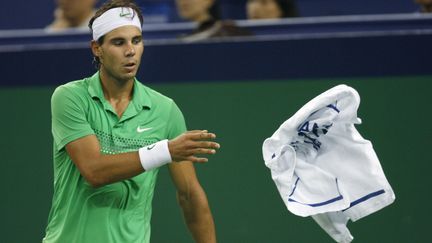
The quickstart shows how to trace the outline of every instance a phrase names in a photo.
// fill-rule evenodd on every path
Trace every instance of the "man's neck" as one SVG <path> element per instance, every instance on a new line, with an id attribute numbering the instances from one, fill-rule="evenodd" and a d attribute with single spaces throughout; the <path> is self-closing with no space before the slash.
<path id="1" fill-rule="evenodd" d="M 134 79 L 126 80 L 117 80 L 111 76 L 107 75 L 106 73 L 101 71 L 100 76 L 101 84 L 105 99 L 110 103 L 116 112 L 119 118 L 126 109 L 131 99 L 132 100 L 134 84 Z"/>
<path id="2" fill-rule="evenodd" d="M 118 101 L 125 100 L 131 100 L 132 98 L 133 84 L 133 80 L 129 81 L 127 81 L 127 83 L 122 84 L 114 82 L 104 82 L 101 78 L 102 87 L 104 94 L 105 99 L 109 100 L 114 100 Z"/>

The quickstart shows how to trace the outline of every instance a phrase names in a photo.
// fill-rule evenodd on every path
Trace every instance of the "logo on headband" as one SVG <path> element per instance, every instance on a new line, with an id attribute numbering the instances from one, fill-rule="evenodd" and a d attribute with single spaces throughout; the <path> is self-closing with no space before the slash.
<path id="1" fill-rule="evenodd" d="M 121 8 L 121 12 L 120 12 L 119 16 L 122 17 L 128 18 L 132 20 L 134 17 L 134 13 L 132 9 L 130 8 Z"/>

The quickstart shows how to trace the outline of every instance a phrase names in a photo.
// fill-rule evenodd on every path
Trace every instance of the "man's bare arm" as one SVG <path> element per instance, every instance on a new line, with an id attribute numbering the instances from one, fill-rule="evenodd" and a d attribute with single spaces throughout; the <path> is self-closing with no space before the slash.
<path id="1" fill-rule="evenodd" d="M 170 173 L 177 190 L 177 196 L 180 207 L 181 206 L 186 224 L 196 243 L 216 243 L 216 238 L 215 227 L 213 219 L 206 195 L 197 178 L 193 164 L 190 162 L 186 161 L 181 163 L 173 163 L 169 165 Z"/>
<path id="2" fill-rule="evenodd" d="M 66 145 L 67 152 L 85 179 L 94 187 L 98 187 L 116 182 L 133 177 L 145 171 L 142 165 L 138 152 L 133 152 L 110 155 L 105 155 L 100 153 L 100 145 L 95 135 L 89 135 L 71 142 Z M 215 139 L 215 135 L 206 131 L 193 131 L 187 132 L 168 142 L 168 146 L 171 157 L 175 161 L 180 161 L 188 159 L 194 162 L 207 162 L 206 158 L 197 157 L 196 154 L 211 154 L 215 153 L 215 149 L 219 148 L 219 144 L 205 140 Z"/>

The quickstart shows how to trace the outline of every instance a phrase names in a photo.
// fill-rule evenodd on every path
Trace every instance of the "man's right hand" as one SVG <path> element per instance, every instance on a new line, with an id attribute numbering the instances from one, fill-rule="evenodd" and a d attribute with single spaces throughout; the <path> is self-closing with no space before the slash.
<path id="1" fill-rule="evenodd" d="M 206 162 L 209 160 L 207 158 L 197 157 L 197 155 L 212 154 L 216 154 L 216 149 L 220 148 L 219 144 L 215 142 L 209 141 L 215 139 L 216 135 L 205 130 L 194 130 L 192 131 L 188 131 L 169 141 L 168 142 L 168 146 L 171 157 L 173 161 L 178 162 L 187 160 L 193 162 Z"/>

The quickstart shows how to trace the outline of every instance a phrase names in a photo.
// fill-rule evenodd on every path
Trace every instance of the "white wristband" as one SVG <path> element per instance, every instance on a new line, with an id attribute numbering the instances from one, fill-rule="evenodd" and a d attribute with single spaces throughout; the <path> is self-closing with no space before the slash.
<path id="1" fill-rule="evenodd" d="M 148 146 L 143 147 L 138 150 L 139 155 L 141 164 L 143 168 L 147 171 L 161 166 L 166 164 L 172 162 L 172 160 L 168 147 L 168 140 L 166 139 L 155 143 Z"/>

